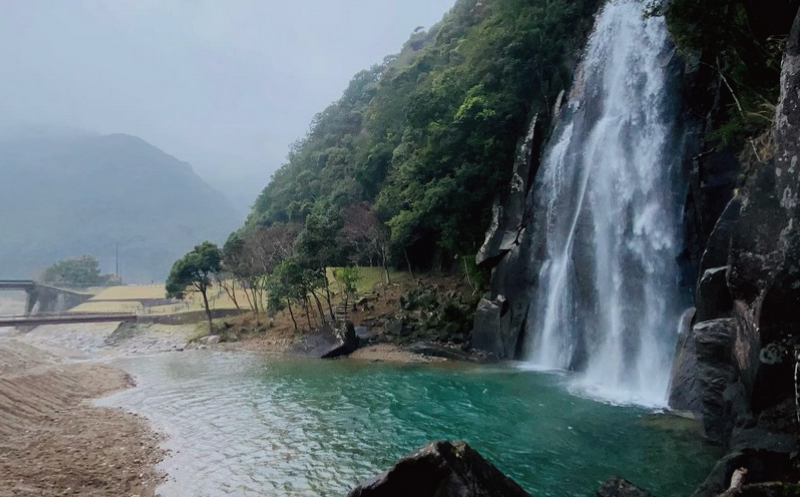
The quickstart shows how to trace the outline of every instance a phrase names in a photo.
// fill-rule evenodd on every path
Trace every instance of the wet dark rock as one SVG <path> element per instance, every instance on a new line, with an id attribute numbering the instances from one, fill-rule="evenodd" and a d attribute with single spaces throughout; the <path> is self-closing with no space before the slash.
<path id="1" fill-rule="evenodd" d="M 743 486 L 737 493 L 737 497 L 795 497 L 800 495 L 800 485 L 794 483 L 782 482 L 770 482 Z"/>
<path id="2" fill-rule="evenodd" d="M 484 265 L 491 267 L 496 266 L 503 257 L 519 243 L 520 236 L 525 227 L 525 211 L 526 199 L 533 179 L 539 166 L 538 153 L 543 138 L 537 114 L 529 124 L 527 134 L 519 145 L 511 180 L 505 191 L 501 201 L 497 201 L 494 206 L 492 223 L 487 232 L 485 241 L 476 257 L 476 262 L 479 266 Z"/>
<path id="3" fill-rule="evenodd" d="M 744 480 L 745 486 L 783 480 L 792 474 L 792 464 L 790 454 L 764 450 L 731 451 L 717 462 L 707 478 L 690 497 L 715 497 L 727 490 L 730 486 L 732 474 L 739 468 L 744 468 L 748 470 Z"/>
<path id="4" fill-rule="evenodd" d="M 682 315 L 677 345 L 670 376 L 669 391 L 669 407 L 676 410 L 698 412 L 702 411 L 702 400 L 696 384 L 698 373 L 697 359 L 695 345 L 695 336 L 692 324 L 695 314 L 695 308 L 690 308 Z"/>
<path id="5" fill-rule="evenodd" d="M 729 257 L 730 247 L 730 242 L 733 231 L 736 227 L 741 208 L 741 198 L 732 198 L 717 221 L 709 238 L 703 254 L 700 269 L 701 276 L 707 270 L 717 267 L 727 266 Z"/>
<path id="6" fill-rule="evenodd" d="M 533 203 L 532 187 L 540 164 L 540 156 L 544 135 L 538 116 L 534 116 L 529 126 L 527 134 L 518 147 L 512 179 L 495 206 L 492 224 L 487 232 L 486 239 L 476 258 L 476 263 L 483 267 L 492 269 L 490 292 L 476 314 L 473 329 L 473 347 L 490 353 L 500 358 L 519 358 L 522 350 L 523 330 L 527 315 L 534 263 L 531 258 L 532 235 L 526 228 Z M 499 316 L 487 303 L 500 307 Z"/>
<path id="7" fill-rule="evenodd" d="M 397 337 L 404 336 L 408 334 L 408 328 L 404 319 L 399 319 L 390 322 L 386 324 L 385 330 L 386 334 Z"/>
<path id="8" fill-rule="evenodd" d="M 655 497 L 651 493 L 636 486 L 636 485 L 629 481 L 619 477 L 612 477 L 605 481 L 597 493 L 597 497 Z"/>
<path id="9" fill-rule="evenodd" d="M 405 348 L 406 351 L 425 356 L 436 357 L 459 361 L 475 361 L 476 357 L 469 353 L 464 351 L 459 348 L 454 348 L 427 342 L 417 342 Z"/>
<path id="10" fill-rule="evenodd" d="M 694 326 L 696 357 L 697 355 L 697 387 L 700 391 L 703 408 L 703 417 L 707 438 L 712 442 L 723 443 L 726 430 L 724 392 L 734 378 L 735 370 L 731 362 L 734 331 L 733 319 L 720 319 L 701 323 Z"/>
<path id="11" fill-rule="evenodd" d="M 796 335 L 800 319 L 800 217 L 800 59 L 800 11 L 786 45 L 781 76 L 781 98 L 777 107 L 774 131 L 775 153 L 773 159 L 752 166 L 748 179 L 717 224 L 702 262 L 704 269 L 728 266 L 727 281 L 733 311 L 731 320 L 709 321 L 716 330 L 706 329 L 701 340 L 699 325 L 695 326 L 698 361 L 704 378 L 698 380 L 703 397 L 705 422 L 709 437 L 725 445 L 729 450 L 694 496 L 701 497 L 716 495 L 728 489 L 732 472 L 741 466 L 748 469 L 745 485 L 737 495 L 785 495 L 797 492 L 794 485 L 768 482 L 798 480 L 792 472 L 791 454 L 796 451 L 792 353 L 800 340 Z M 727 356 L 727 367 L 722 361 Z"/>
<path id="12" fill-rule="evenodd" d="M 347 322 L 344 329 L 338 330 L 327 324 L 322 328 L 306 333 L 301 341 L 292 346 L 289 353 L 316 358 L 327 359 L 331 359 L 346 356 L 357 350 L 360 344 L 360 340 L 352 323 Z"/>
<path id="13" fill-rule="evenodd" d="M 697 292 L 695 301 L 697 310 L 696 317 L 696 322 L 701 322 L 710 320 L 730 317 L 733 310 L 733 302 L 728 288 L 726 275 L 728 267 L 724 266 L 706 270 L 702 275 L 698 284 Z"/>
<path id="14" fill-rule="evenodd" d="M 349 493 L 348 497 L 529 497 L 531 496 L 511 479 L 504 475 L 494 466 L 464 442 L 453 442 L 439 441 L 425 445 L 402 459 L 392 468 L 371 480 L 356 487 Z"/>
<path id="15" fill-rule="evenodd" d="M 503 353 L 504 347 L 500 331 L 502 326 L 503 307 L 506 303 L 503 297 L 490 301 L 483 297 L 479 303 L 476 312 L 472 336 L 473 342 L 473 346 L 479 349 L 489 351 L 496 353 Z"/>

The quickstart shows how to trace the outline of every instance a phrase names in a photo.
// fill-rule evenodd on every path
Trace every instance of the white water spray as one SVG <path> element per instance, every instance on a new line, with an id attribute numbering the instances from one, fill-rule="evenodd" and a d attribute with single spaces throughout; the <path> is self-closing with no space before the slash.
<path id="1" fill-rule="evenodd" d="M 672 192 L 675 168 L 675 114 L 671 108 L 669 63 L 672 53 L 663 19 L 643 17 L 643 4 L 635 0 L 610 1 L 599 15 L 568 105 L 553 136 L 537 180 L 538 203 L 532 221 L 533 237 L 546 240 L 535 256 L 543 262 L 528 321 L 528 360 L 539 367 L 586 371 L 579 385 L 584 393 L 618 401 L 655 405 L 664 404 L 678 316 L 678 292 L 679 210 Z"/>

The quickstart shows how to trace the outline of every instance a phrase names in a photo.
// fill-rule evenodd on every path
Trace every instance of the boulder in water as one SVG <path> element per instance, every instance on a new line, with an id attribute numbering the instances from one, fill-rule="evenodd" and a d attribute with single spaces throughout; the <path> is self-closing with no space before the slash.
<path id="1" fill-rule="evenodd" d="M 619 477 L 612 477 L 605 481 L 597 493 L 597 497 L 654 497 L 651 493 L 636 486 L 636 485 L 629 481 Z"/>
<path id="2" fill-rule="evenodd" d="M 399 461 L 395 466 L 371 480 L 356 487 L 349 493 L 347 497 L 403 497 L 407 496 L 422 497 L 529 497 L 531 496 L 510 478 L 506 476 L 477 452 L 464 442 L 437 441 L 423 446 Z"/>

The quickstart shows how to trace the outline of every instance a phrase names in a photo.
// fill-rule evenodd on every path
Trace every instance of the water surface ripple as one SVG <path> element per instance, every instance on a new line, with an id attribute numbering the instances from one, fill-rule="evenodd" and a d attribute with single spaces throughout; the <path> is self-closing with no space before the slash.
<path id="1" fill-rule="evenodd" d="M 158 490 L 163 497 L 274 496 L 342 496 L 355 484 L 391 466 L 400 457 L 425 442 L 436 439 L 464 439 L 536 496 L 592 496 L 604 478 L 619 473 L 664 497 L 687 495 L 709 470 L 717 454 L 703 445 L 695 434 L 675 435 L 645 422 L 649 413 L 639 408 L 612 406 L 568 395 L 565 377 L 504 367 L 408 365 L 402 366 L 344 361 L 273 360 L 245 354 L 198 351 L 118 360 L 117 364 L 135 375 L 139 386 L 103 400 L 100 404 L 126 408 L 148 416 L 170 436 L 165 446 L 173 452 L 162 464 L 170 479 Z"/>

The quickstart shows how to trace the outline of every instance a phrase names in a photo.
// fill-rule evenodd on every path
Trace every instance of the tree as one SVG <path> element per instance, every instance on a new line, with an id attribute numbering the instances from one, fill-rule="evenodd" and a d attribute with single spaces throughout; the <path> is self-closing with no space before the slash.
<path id="1" fill-rule="evenodd" d="M 212 286 L 213 282 L 212 278 L 221 271 L 221 253 L 218 247 L 210 242 L 204 242 L 174 263 L 166 283 L 167 298 L 175 298 L 182 299 L 188 289 L 198 292 L 202 295 L 205 312 L 209 323 L 209 329 L 213 330 L 212 317 L 208 299 L 208 291 Z"/>
<path id="2" fill-rule="evenodd" d="M 353 306 L 355 310 L 355 299 L 357 296 L 357 284 L 360 278 L 358 267 L 344 267 L 342 268 L 338 268 L 335 272 L 335 276 L 344 298 L 343 303 L 344 301 L 345 314 L 348 309 L 348 304 L 351 298 L 353 299 Z"/>
<path id="3" fill-rule="evenodd" d="M 276 224 L 267 228 L 263 227 L 258 227 L 231 235 L 222 250 L 222 263 L 224 271 L 231 274 L 238 281 L 240 286 L 243 290 L 251 308 L 256 314 L 266 311 L 268 279 L 282 261 L 294 253 L 294 245 L 300 229 L 297 224 Z"/>
<path id="4" fill-rule="evenodd" d="M 102 275 L 99 266 L 99 262 L 94 256 L 88 255 L 65 259 L 57 262 L 42 273 L 40 280 L 44 283 L 57 286 L 64 286 L 80 288 L 85 288 L 95 286 L 107 286 L 115 284 L 120 284 L 120 280 L 111 274 Z"/>
<path id="5" fill-rule="evenodd" d="M 296 248 L 298 261 L 306 272 L 306 281 L 311 282 L 321 282 L 325 290 L 325 298 L 328 305 L 331 320 L 335 320 L 328 280 L 326 274 L 326 268 L 345 265 L 347 258 L 348 247 L 344 242 L 342 230 L 345 222 L 340 212 L 328 205 L 319 202 L 315 207 L 315 211 L 307 217 L 305 227 L 298 237 Z M 320 287 L 316 285 L 310 285 L 311 292 L 315 299 L 319 299 L 313 290 Z M 325 321 L 324 312 L 321 318 Z"/>
<path id="6" fill-rule="evenodd" d="M 414 32 L 399 54 L 354 77 L 341 99 L 316 116 L 307 135 L 293 146 L 286 163 L 277 171 L 256 202 L 246 227 L 305 221 L 308 232 L 319 232 L 319 220 L 333 217 L 364 201 L 374 204 L 379 226 L 386 231 L 382 260 L 391 254 L 394 265 L 425 268 L 457 269 L 456 256 L 478 251 L 490 222 L 492 201 L 509 186 L 518 141 L 535 113 L 546 124 L 559 94 L 570 86 L 573 70 L 572 57 L 584 44 L 601 0 L 497 0 L 481 3 L 474 0 L 458 0 L 443 21 L 427 30 Z M 328 255 L 338 238 L 325 235 L 323 248 Z M 360 257 L 369 260 L 369 252 L 360 246 Z M 679 2 L 708 3 L 703 0 L 675 0 Z"/>
<path id="7" fill-rule="evenodd" d="M 388 283 L 391 283 L 388 267 L 390 255 L 389 248 L 389 230 L 378 218 L 370 202 L 362 202 L 351 206 L 345 211 L 345 224 L 343 230 L 343 235 L 351 247 L 351 263 L 358 265 L 367 262 L 369 266 L 373 266 L 373 261 L 377 260 L 383 269 Z"/>

